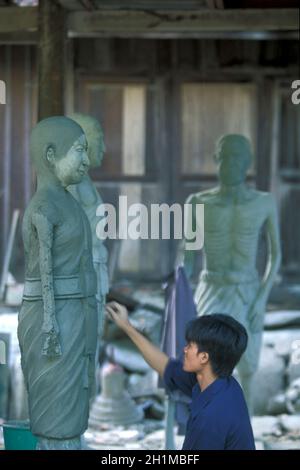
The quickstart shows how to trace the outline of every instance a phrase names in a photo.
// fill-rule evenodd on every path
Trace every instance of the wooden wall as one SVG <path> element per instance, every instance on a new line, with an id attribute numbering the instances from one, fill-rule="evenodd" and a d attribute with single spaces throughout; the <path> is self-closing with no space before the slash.
<path id="1" fill-rule="evenodd" d="M 0 266 L 2 267 L 3 254 L 5 253 L 12 215 L 14 209 L 20 209 L 22 215 L 31 195 L 33 183 L 33 178 L 29 158 L 29 135 L 32 125 L 36 121 L 37 101 L 36 51 L 34 46 L 22 46 L 0 45 L 0 78 L 6 82 L 6 104 L 0 106 L 0 230 Z M 21 232 L 19 223 L 12 262 L 14 274 L 22 280 L 23 274 L 23 251 L 21 239 Z"/>
<path id="2" fill-rule="evenodd" d="M 277 197 L 279 213 L 284 221 L 296 212 L 298 197 L 289 198 L 291 183 L 287 182 L 287 189 L 283 195 L 278 152 L 281 159 L 291 159 L 282 149 L 282 143 L 285 139 L 278 124 L 280 118 L 286 121 L 281 111 L 279 88 L 283 87 L 289 96 L 291 82 L 298 75 L 299 53 L 297 40 L 269 40 L 265 41 L 224 39 L 216 40 L 193 40 L 107 39 L 96 39 L 82 39 L 74 41 L 75 73 L 75 108 L 93 114 L 101 120 L 100 102 L 94 101 L 90 98 L 97 87 L 104 83 L 125 82 L 146 83 L 152 93 L 152 100 L 155 104 L 153 111 L 154 115 L 147 120 L 147 126 L 152 125 L 152 138 L 147 142 L 147 146 L 154 140 L 154 148 L 150 152 L 152 165 L 158 171 L 151 175 L 150 181 L 137 177 L 129 179 L 124 175 L 107 181 L 105 166 L 94 176 L 104 200 L 116 200 L 122 183 L 134 185 L 142 184 L 144 189 L 148 189 L 147 195 L 149 202 L 159 199 L 170 203 L 177 202 L 183 203 L 188 194 L 211 187 L 216 183 L 216 178 L 211 170 L 183 172 L 182 167 L 199 168 L 198 162 L 184 162 L 184 143 L 190 136 L 183 135 L 182 126 L 184 111 L 182 104 L 182 87 L 186 84 L 195 84 L 195 100 L 201 100 L 201 92 L 197 84 L 220 84 L 226 91 L 227 84 L 235 85 L 236 90 L 251 88 L 253 95 L 251 110 L 255 120 L 245 123 L 244 129 L 251 129 L 255 155 L 255 167 L 249 180 L 260 189 L 273 191 Z M 300 280 L 300 257 L 296 246 L 300 237 L 300 228 L 295 236 L 288 235 L 291 231 L 287 223 L 282 223 L 282 242 L 285 254 L 282 272 L 288 275 L 290 262 L 296 266 L 295 271 Z M 157 271 L 164 274 L 171 269 L 175 259 L 176 243 L 169 243 L 166 250 L 159 250 L 162 254 L 157 262 Z M 198 113 L 206 124 L 205 134 L 209 133 L 217 126 L 210 108 L 218 109 L 218 97 L 212 90 L 212 106 L 198 107 Z M 231 103 L 228 99 L 220 100 L 220 109 L 227 105 L 229 122 L 234 109 L 238 112 L 239 102 Z M 140 261 L 139 272 L 148 264 Z M 295 137 L 296 131 L 292 126 L 289 131 Z M 116 117 L 110 116 L 117 129 Z M 155 248 L 153 247 L 151 260 L 155 258 Z M 200 118 L 194 122 L 194 126 L 201 122 Z M 209 168 L 209 164 L 202 164 L 203 168 Z M 196 135 L 197 127 L 190 133 Z M 222 119 L 218 128 L 222 128 Z M 298 191 L 294 184 L 293 191 Z M 296 165 L 300 168 L 299 159 Z M 109 151 L 105 158 L 109 159 Z"/>
<path id="3" fill-rule="evenodd" d="M 298 76 L 299 53 L 297 40 L 268 40 L 262 41 L 229 39 L 184 39 L 98 39 L 75 39 L 68 47 L 66 106 L 67 113 L 73 110 L 90 112 L 101 119 L 101 111 L 90 98 L 95 86 L 105 83 L 130 84 L 145 84 L 147 91 L 145 169 L 143 175 L 119 174 L 107 163 L 107 171 L 94 172 L 94 177 L 105 202 L 114 202 L 124 186 L 131 197 L 137 193 L 145 202 L 183 202 L 189 193 L 212 186 L 216 181 L 215 175 L 199 172 L 182 175 L 181 88 L 184 83 L 233 83 L 253 86 L 255 90 L 255 139 L 256 167 L 251 180 L 259 189 L 275 191 L 282 220 L 282 239 L 285 252 L 283 271 L 289 272 L 288 266 L 293 267 L 293 278 L 300 277 L 300 253 L 296 246 L 300 237 L 300 219 L 291 232 L 290 224 L 298 209 L 300 176 L 299 152 L 292 150 L 286 153 L 285 141 L 295 141 L 296 130 L 291 123 L 283 134 L 282 119 L 286 126 L 292 112 L 299 116 L 299 112 L 294 109 L 287 111 L 281 96 L 287 96 L 289 107 L 290 82 Z M 6 244 L 12 212 L 14 208 L 24 209 L 29 199 L 33 186 L 29 157 L 28 140 L 30 128 L 36 119 L 37 93 L 36 51 L 34 46 L 18 46 L 0 45 L 0 79 L 5 80 L 7 85 L 8 103 L 0 108 L 0 243 L 2 260 Z M 145 271 L 143 275 L 156 278 L 170 271 L 174 262 L 176 244 L 150 245 L 145 242 L 138 251 L 140 262 L 136 265 L 137 271 L 142 267 Z M 22 247 L 19 234 L 14 259 L 15 272 L 21 273 L 23 268 Z M 114 145 L 118 148 L 119 124 L 111 115 L 112 136 L 115 128 Z M 293 177 L 282 177 L 282 170 L 288 166 L 292 169 Z M 300 143 L 288 146 L 293 149 Z M 286 158 L 289 163 L 282 163 Z"/>

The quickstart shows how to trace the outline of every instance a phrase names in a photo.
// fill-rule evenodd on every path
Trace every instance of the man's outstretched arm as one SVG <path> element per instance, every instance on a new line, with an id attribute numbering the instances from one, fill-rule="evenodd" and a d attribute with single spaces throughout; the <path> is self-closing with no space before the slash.
<path id="1" fill-rule="evenodd" d="M 161 377 L 163 377 L 169 358 L 166 354 L 161 351 L 141 334 L 131 325 L 128 319 L 128 313 L 126 307 L 121 305 L 116 302 L 111 302 L 106 305 L 106 311 L 108 315 L 130 338 L 137 347 L 143 356 L 146 361 L 152 368 L 158 372 Z"/>

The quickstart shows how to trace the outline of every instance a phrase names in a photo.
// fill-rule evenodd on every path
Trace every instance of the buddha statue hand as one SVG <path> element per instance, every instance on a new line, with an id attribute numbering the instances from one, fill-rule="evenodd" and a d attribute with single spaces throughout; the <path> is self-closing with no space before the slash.
<path id="1" fill-rule="evenodd" d="M 61 356 L 62 354 L 60 343 L 58 338 L 58 334 L 54 327 L 48 332 L 44 334 L 46 335 L 46 336 L 42 351 L 42 355 L 44 355 L 50 357 L 54 357 Z"/>

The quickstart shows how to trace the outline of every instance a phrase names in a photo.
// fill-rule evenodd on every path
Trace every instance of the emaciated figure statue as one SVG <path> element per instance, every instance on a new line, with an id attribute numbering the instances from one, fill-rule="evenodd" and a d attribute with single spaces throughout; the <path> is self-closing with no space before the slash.
<path id="1" fill-rule="evenodd" d="M 190 195 L 186 203 L 193 204 L 204 204 L 204 265 L 195 294 L 197 310 L 199 315 L 222 313 L 230 315 L 245 326 L 249 334 L 248 347 L 237 367 L 250 412 L 252 412 L 252 393 L 253 377 L 258 365 L 266 304 L 273 282 L 279 267 L 281 258 L 278 223 L 275 202 L 271 194 L 248 188 L 245 183 L 246 175 L 252 159 L 252 155 L 249 141 L 243 135 L 224 135 L 218 142 L 215 155 L 218 167 L 220 185 L 214 189 Z M 263 279 L 259 278 L 256 268 L 256 261 L 259 235 L 264 223 L 268 239 L 268 260 Z M 184 263 L 188 274 L 192 274 L 195 252 L 186 250 Z"/>
<path id="2" fill-rule="evenodd" d="M 25 212 L 23 223 L 26 268 L 23 301 L 19 317 L 18 335 L 21 351 L 21 361 L 29 397 L 29 412 L 32 432 L 38 437 L 38 449 L 81 449 L 80 435 L 87 429 L 90 393 L 93 386 L 97 330 L 96 279 L 92 259 L 92 243 L 89 222 L 82 208 L 66 189 L 71 184 L 79 184 L 88 170 L 89 163 L 86 138 L 81 127 L 73 121 L 64 117 L 51 117 L 38 123 L 31 133 L 30 148 L 32 161 L 37 174 L 37 190 Z"/>
<path id="3" fill-rule="evenodd" d="M 79 184 L 69 186 L 68 189 L 77 200 L 85 212 L 89 220 L 92 233 L 93 255 L 93 262 L 97 277 L 97 296 L 96 294 L 98 309 L 98 335 L 100 340 L 103 332 L 104 312 L 104 308 L 106 301 L 106 295 L 109 289 L 109 281 L 107 267 L 107 263 L 108 255 L 107 250 L 102 240 L 97 237 L 96 232 L 96 227 L 99 220 L 96 216 L 97 207 L 103 202 L 96 188 L 89 175 L 87 173 Z M 94 118 L 90 116 L 77 113 L 69 117 L 79 124 L 83 129 L 87 139 L 88 147 L 87 151 L 91 168 L 97 167 L 101 165 L 106 148 L 105 147 L 103 132 L 99 122 Z"/>

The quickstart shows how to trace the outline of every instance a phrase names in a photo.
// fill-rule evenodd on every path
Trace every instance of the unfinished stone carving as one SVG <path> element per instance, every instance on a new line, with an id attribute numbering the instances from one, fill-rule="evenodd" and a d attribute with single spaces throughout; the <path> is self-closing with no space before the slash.
<path id="1" fill-rule="evenodd" d="M 30 143 L 31 159 L 37 175 L 37 189 L 25 212 L 23 223 L 23 233 L 25 253 L 25 284 L 22 305 L 19 316 L 18 336 L 21 350 L 21 361 L 29 397 L 29 411 L 32 433 L 38 436 L 38 449 L 80 449 L 80 435 L 86 430 L 88 422 L 90 392 L 93 385 L 97 334 L 96 277 L 93 266 L 91 233 L 89 222 L 82 208 L 66 189 L 69 185 L 80 183 L 87 172 L 89 161 L 86 151 L 87 142 L 82 128 L 72 120 L 59 116 L 42 120 L 32 131 Z"/>
<path id="2" fill-rule="evenodd" d="M 100 195 L 89 175 L 87 173 L 80 183 L 76 185 L 69 186 L 68 189 L 77 200 L 85 212 L 89 220 L 92 233 L 93 255 L 93 262 L 97 277 L 97 293 L 98 319 L 99 339 L 103 332 L 104 310 L 106 299 L 106 295 L 109 289 L 109 281 L 107 267 L 108 253 L 103 241 L 96 234 L 96 227 L 99 219 L 96 215 L 96 211 L 98 206 L 103 203 Z M 102 160 L 106 149 L 105 146 L 103 132 L 99 122 L 94 118 L 90 116 L 77 113 L 69 116 L 82 127 L 86 136 L 88 144 L 87 151 L 91 168 L 101 166 Z"/>
<path id="3" fill-rule="evenodd" d="M 190 195 L 186 203 L 194 204 L 204 204 L 204 264 L 195 295 L 196 304 L 199 315 L 222 313 L 230 315 L 245 326 L 249 334 L 248 347 L 238 366 L 239 375 L 242 383 L 250 411 L 252 407 L 251 398 L 252 394 L 253 376 L 257 368 L 261 344 L 265 309 L 267 300 L 280 263 L 280 252 L 279 231 L 275 201 L 270 193 L 258 191 L 250 188 L 245 184 L 247 170 L 250 166 L 252 158 L 250 143 L 243 135 L 224 135 L 217 143 L 215 155 L 220 183 L 216 188 Z M 263 278 L 259 278 L 256 267 L 256 261 L 259 237 L 264 226 L 268 239 L 268 259 Z M 192 274 L 196 251 L 185 250 L 184 262 L 188 275 Z"/>

